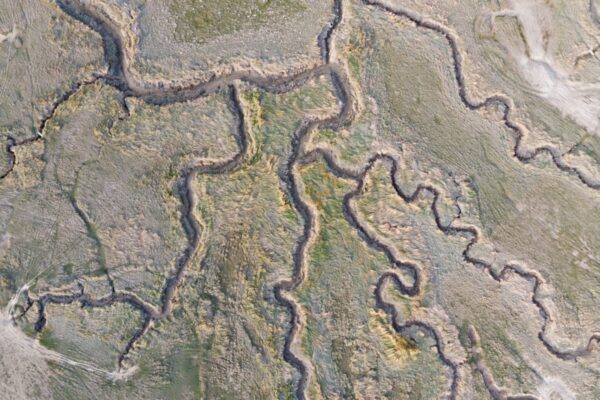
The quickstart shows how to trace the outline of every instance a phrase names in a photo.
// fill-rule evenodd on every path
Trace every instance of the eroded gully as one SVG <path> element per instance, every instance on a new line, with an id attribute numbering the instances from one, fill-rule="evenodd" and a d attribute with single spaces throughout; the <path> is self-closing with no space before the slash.
<path id="1" fill-rule="evenodd" d="M 240 167 L 252 152 L 252 139 L 246 123 L 236 81 L 240 81 L 272 93 L 286 93 L 319 76 L 330 76 L 342 105 L 339 113 L 326 117 L 305 117 L 294 132 L 291 155 L 281 176 L 294 206 L 304 221 L 303 233 L 296 243 L 294 253 L 294 271 L 292 277 L 278 282 L 274 288 L 275 298 L 290 311 L 291 320 L 284 347 L 284 357 L 300 374 L 296 392 L 297 398 L 306 398 L 311 374 L 310 364 L 293 349 L 302 327 L 302 309 L 290 293 L 301 285 L 307 275 L 307 253 L 315 239 L 318 226 L 315 208 L 302 195 L 298 165 L 314 157 L 322 157 L 332 173 L 357 182 L 357 188 L 344 197 L 344 211 L 346 218 L 367 244 L 386 255 L 393 267 L 409 273 L 413 282 L 406 284 L 403 277 L 393 270 L 383 274 L 377 282 L 375 292 L 377 303 L 390 317 L 395 330 L 401 334 L 414 327 L 422 330 L 434 339 L 441 362 L 450 369 L 449 398 L 455 398 L 459 392 L 460 383 L 459 364 L 445 355 L 443 340 L 436 328 L 422 321 L 410 320 L 403 322 L 394 306 L 384 298 L 383 290 L 391 282 L 406 296 L 419 296 L 421 289 L 421 272 L 416 264 L 398 259 L 392 248 L 362 224 L 352 202 L 364 189 L 364 178 L 378 161 L 390 164 L 390 175 L 397 194 L 407 202 L 416 201 L 423 192 L 430 192 L 434 198 L 431 207 L 438 228 L 447 234 L 464 236 L 470 241 L 463 253 L 465 261 L 486 269 L 494 279 L 502 282 L 511 271 L 534 283 L 532 301 L 538 306 L 545 322 L 539 337 L 553 354 L 563 359 L 573 359 L 589 353 L 599 336 L 593 334 L 586 346 L 563 351 L 545 337 L 546 328 L 552 317 L 538 297 L 539 287 L 545 283 L 539 274 L 516 264 L 507 265 L 497 274 L 490 264 L 469 255 L 471 248 L 479 241 L 480 233 L 475 226 L 443 225 L 437 206 L 440 191 L 432 186 L 421 185 L 411 194 L 404 193 L 396 181 L 397 163 L 392 156 L 381 154 L 374 155 L 360 173 L 356 173 L 337 164 L 333 155 L 326 150 L 318 149 L 306 152 L 305 146 L 312 132 L 319 128 L 338 129 L 351 123 L 356 111 L 356 101 L 345 69 L 339 64 L 331 63 L 331 39 L 342 18 L 342 1 L 334 1 L 333 17 L 317 39 L 323 61 L 291 72 L 267 75 L 251 70 L 212 75 L 205 80 L 190 85 L 180 82 L 143 82 L 130 68 L 133 52 L 131 37 L 123 34 L 121 28 L 104 13 L 87 3 L 67 0 L 56 0 L 63 11 L 102 35 L 109 74 L 92 78 L 117 88 L 124 97 L 137 97 L 149 103 L 160 105 L 193 100 L 223 90 L 229 91 L 231 109 L 237 120 L 236 137 L 240 151 L 227 159 L 217 160 L 201 159 L 182 169 L 177 184 L 177 192 L 181 201 L 181 219 L 188 241 L 187 247 L 179 257 L 172 273 L 165 283 L 159 308 L 130 292 L 116 291 L 104 297 L 94 298 L 84 292 L 83 288 L 73 293 L 45 293 L 38 296 L 28 296 L 30 302 L 38 305 L 39 318 L 36 326 L 41 330 L 46 322 L 45 308 L 46 304 L 65 304 L 78 303 L 84 307 L 104 307 L 119 303 L 128 304 L 141 312 L 144 322 L 132 337 L 119 357 L 120 367 L 136 342 L 149 330 L 153 321 L 165 319 L 171 313 L 175 294 L 184 277 L 186 269 L 198 251 L 201 244 L 202 228 L 194 213 L 196 200 L 192 187 L 194 177 L 199 173 L 226 174 Z M 514 156 L 523 162 L 528 162 L 541 153 L 549 153 L 558 168 L 576 176 L 588 187 L 599 189 L 600 185 L 577 169 L 566 164 L 557 150 L 546 146 L 530 152 L 521 151 L 521 143 L 525 134 L 524 128 L 510 118 L 514 106 L 511 99 L 501 95 L 492 96 L 480 102 L 470 99 L 466 91 L 457 39 L 451 31 L 436 22 L 427 20 L 411 11 L 393 8 L 377 1 L 363 2 L 412 21 L 419 27 L 435 31 L 446 38 L 452 51 L 453 65 L 461 99 L 468 108 L 474 110 L 498 104 L 504 109 L 503 123 L 516 133 Z M 81 82 L 60 99 L 40 127 L 40 138 L 47 121 L 61 103 L 67 100 L 86 82 Z M 21 144 L 12 140 L 7 148 L 15 165 L 13 146 Z"/>

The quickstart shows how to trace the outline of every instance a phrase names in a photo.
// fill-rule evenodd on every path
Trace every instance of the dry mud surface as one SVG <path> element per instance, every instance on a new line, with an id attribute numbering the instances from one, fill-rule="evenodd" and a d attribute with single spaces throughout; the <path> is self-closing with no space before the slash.
<path id="1" fill-rule="evenodd" d="M 0 399 L 600 399 L 600 199 L 600 3 L 595 0 L 277 0 L 204 1 L 200 0 L 0 0 L 0 299 Z"/>

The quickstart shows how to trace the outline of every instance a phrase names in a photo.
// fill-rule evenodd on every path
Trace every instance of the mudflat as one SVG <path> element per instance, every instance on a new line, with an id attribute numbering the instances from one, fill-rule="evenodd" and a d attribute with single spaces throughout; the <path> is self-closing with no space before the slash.
<path id="1" fill-rule="evenodd" d="M 600 399 L 600 315 L 596 312 L 600 297 L 600 97 L 600 3 L 595 0 L 451 0 L 278 0 L 211 1 L 189 0 L 0 0 L 0 215 L 0 399 Z"/>

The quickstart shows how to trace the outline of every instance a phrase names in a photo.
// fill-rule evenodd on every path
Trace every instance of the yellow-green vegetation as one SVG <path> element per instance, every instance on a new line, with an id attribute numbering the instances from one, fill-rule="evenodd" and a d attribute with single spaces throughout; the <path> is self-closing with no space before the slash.
<path id="1" fill-rule="evenodd" d="M 388 317 L 384 313 L 373 310 L 369 322 L 371 329 L 381 338 L 385 351 L 386 359 L 391 363 L 401 366 L 415 357 L 418 353 L 418 347 L 412 342 L 405 337 L 397 334 L 392 328 Z"/>
<path id="2" fill-rule="evenodd" d="M 259 96 L 264 124 L 260 129 L 255 129 L 255 139 L 258 145 L 270 149 L 268 152 L 275 154 L 283 161 L 285 156 L 289 154 L 292 135 L 297 128 L 299 122 L 304 116 L 337 109 L 337 104 L 331 84 L 327 79 L 322 78 L 315 82 L 310 82 L 290 95 L 278 95 L 267 93 L 263 93 Z"/>
<path id="3" fill-rule="evenodd" d="M 283 18 L 289 18 L 306 9 L 308 5 L 303 0 L 224 0 L 220 1 L 188 0 L 170 1 L 170 9 L 177 21 L 177 27 L 176 32 L 180 40 L 203 42 L 222 35 L 233 33 L 246 28 L 257 28 L 269 22 L 273 22 Z"/>
<path id="4" fill-rule="evenodd" d="M 248 106 L 248 110 L 246 112 L 252 126 L 256 128 L 261 128 L 264 123 L 263 115 L 263 111 L 261 103 L 261 99 L 265 94 L 256 89 L 255 89 L 245 94 L 245 100 Z"/>
<path id="5" fill-rule="evenodd" d="M 355 78 L 359 77 L 362 70 L 362 65 L 367 48 L 367 34 L 364 30 L 358 29 L 353 30 L 346 46 L 344 50 L 344 54 L 347 60 L 350 71 Z"/>

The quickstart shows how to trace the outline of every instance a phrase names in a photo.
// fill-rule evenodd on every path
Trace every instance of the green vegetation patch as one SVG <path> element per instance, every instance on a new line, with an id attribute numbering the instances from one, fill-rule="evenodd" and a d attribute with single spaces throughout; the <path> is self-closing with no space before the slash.
<path id="1" fill-rule="evenodd" d="M 170 9 L 176 20 L 176 35 L 179 40 L 191 42 L 203 42 L 214 37 L 235 32 L 247 28 L 257 28 L 269 21 L 293 15 L 306 9 L 305 1 L 293 0 L 223 0 L 218 2 L 201 0 L 170 1 Z"/>

